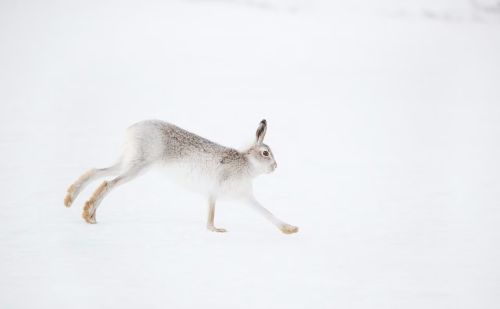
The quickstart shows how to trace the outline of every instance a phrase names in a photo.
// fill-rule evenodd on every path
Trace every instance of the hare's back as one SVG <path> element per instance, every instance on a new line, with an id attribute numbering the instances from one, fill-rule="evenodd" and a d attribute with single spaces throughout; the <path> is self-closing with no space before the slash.
<path id="1" fill-rule="evenodd" d="M 226 148 L 211 141 L 165 121 L 155 120 L 147 120 L 136 123 L 127 129 L 127 143 L 132 145 L 128 148 L 134 149 L 137 154 L 142 156 L 147 160 L 166 160 L 170 161 L 185 160 L 190 160 L 201 157 L 214 157 L 215 160 Z"/>

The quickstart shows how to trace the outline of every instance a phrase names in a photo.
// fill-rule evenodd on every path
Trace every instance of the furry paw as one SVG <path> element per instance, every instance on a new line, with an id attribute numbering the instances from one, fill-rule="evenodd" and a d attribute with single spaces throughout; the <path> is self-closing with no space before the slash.
<path id="1" fill-rule="evenodd" d="M 213 226 L 211 226 L 207 227 L 208 230 L 214 232 L 224 233 L 228 231 L 227 230 L 222 228 L 217 228 Z"/>
<path id="2" fill-rule="evenodd" d="M 281 224 L 280 230 L 285 234 L 290 234 L 297 233 L 299 229 L 298 227 L 287 224 L 283 224 L 282 226 Z"/>
<path id="3" fill-rule="evenodd" d="M 85 204 L 82 216 L 85 221 L 90 224 L 96 224 L 96 218 L 95 213 L 94 202 L 89 200 Z"/>
<path id="4" fill-rule="evenodd" d="M 64 200 L 64 204 L 66 208 L 67 206 L 68 208 L 72 205 L 73 201 L 73 198 L 71 194 L 69 193 L 65 196 Z"/>
<path id="5" fill-rule="evenodd" d="M 68 188 L 67 193 L 67 194 L 64 199 L 64 204 L 66 207 L 70 207 L 72 204 L 74 200 L 75 187 L 76 186 L 72 185 Z"/>

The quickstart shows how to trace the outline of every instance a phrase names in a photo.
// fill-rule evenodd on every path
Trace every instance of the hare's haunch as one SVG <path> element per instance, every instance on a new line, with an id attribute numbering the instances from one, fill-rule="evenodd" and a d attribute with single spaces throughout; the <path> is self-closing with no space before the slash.
<path id="1" fill-rule="evenodd" d="M 287 224 L 277 218 L 255 199 L 252 188 L 252 181 L 256 176 L 274 171 L 277 165 L 270 147 L 263 143 L 267 128 L 266 120 L 261 121 L 256 132 L 256 139 L 253 145 L 244 151 L 240 151 L 220 145 L 169 123 L 157 120 L 147 120 L 135 124 L 127 129 L 125 148 L 120 160 L 115 164 L 107 168 L 89 170 L 82 175 L 68 188 L 64 203 L 66 207 L 70 207 L 73 202 L 85 186 L 96 179 L 108 176 L 117 176 L 113 179 L 102 183 L 85 204 L 82 216 L 89 223 L 96 223 L 96 211 L 103 198 L 117 186 L 133 179 L 150 167 L 156 166 L 164 168 L 180 182 L 194 190 L 207 196 L 209 206 L 207 227 L 210 231 L 223 232 L 227 230 L 214 227 L 215 205 L 217 198 L 228 197 L 236 197 L 242 199 L 252 206 L 285 234 L 289 234 L 298 232 L 298 227 Z"/>

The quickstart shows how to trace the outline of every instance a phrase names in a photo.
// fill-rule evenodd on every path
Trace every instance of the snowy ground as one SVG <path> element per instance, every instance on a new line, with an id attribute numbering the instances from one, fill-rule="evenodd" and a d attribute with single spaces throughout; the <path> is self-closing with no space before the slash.
<path id="1" fill-rule="evenodd" d="M 0 308 L 288 308 L 495 308 L 500 306 L 500 18 L 494 13 L 473 9 L 458 1 L 338 1 L 143 1 L 29 2 L 1 1 L 0 10 L 0 208 Z M 167 120 L 226 145 L 238 147 L 251 141 L 258 122 L 264 117 L 269 121 L 267 140 L 279 162 L 275 173 L 258 178 L 255 184 L 259 200 L 281 218 L 300 227 L 299 234 L 285 236 L 243 204 L 222 202 L 217 208 L 216 223 L 230 232 L 218 234 L 205 231 L 206 201 L 166 181 L 161 174 L 153 172 L 117 189 L 105 199 L 97 215 L 99 225 L 87 225 L 80 217 L 82 205 L 94 186 L 85 191 L 70 210 L 62 207 L 66 187 L 85 169 L 110 165 L 118 154 L 126 126 L 147 117 Z"/>

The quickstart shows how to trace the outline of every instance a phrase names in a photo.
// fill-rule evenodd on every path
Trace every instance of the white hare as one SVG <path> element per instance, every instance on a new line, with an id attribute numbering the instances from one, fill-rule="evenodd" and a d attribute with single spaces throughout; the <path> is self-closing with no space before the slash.
<path id="1" fill-rule="evenodd" d="M 127 129 L 125 148 L 120 160 L 113 166 L 101 169 L 91 169 L 78 178 L 68 189 L 64 202 L 66 207 L 70 207 L 72 203 L 84 187 L 92 181 L 102 177 L 116 175 L 114 179 L 102 183 L 85 204 L 82 216 L 87 223 L 96 223 L 96 211 L 103 198 L 117 186 L 135 178 L 149 167 L 158 166 L 165 168 L 181 182 L 194 190 L 207 196 L 209 206 L 207 227 L 210 231 L 223 232 L 227 230 L 214 227 L 215 202 L 218 198 L 227 197 L 234 197 L 241 198 L 251 205 L 284 233 L 289 234 L 297 232 L 299 228 L 283 222 L 262 206 L 253 196 L 252 181 L 256 176 L 274 171 L 277 165 L 271 150 L 263 141 L 267 128 L 266 120 L 261 121 L 256 132 L 256 139 L 253 145 L 244 151 L 240 151 L 222 146 L 169 123 L 157 120 L 147 120 L 135 124 Z"/>

